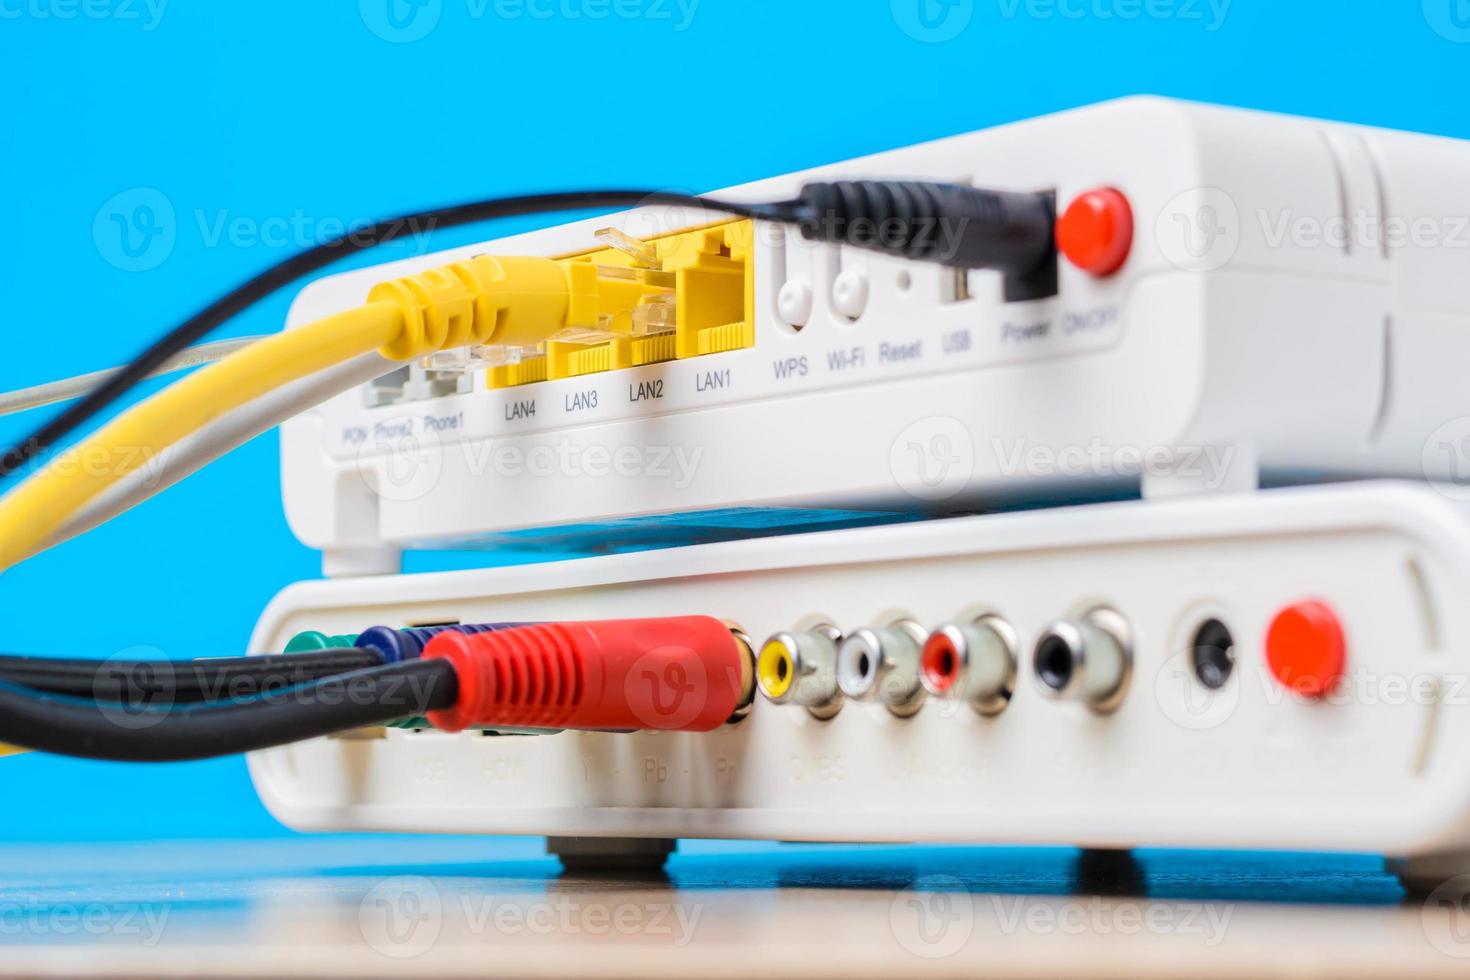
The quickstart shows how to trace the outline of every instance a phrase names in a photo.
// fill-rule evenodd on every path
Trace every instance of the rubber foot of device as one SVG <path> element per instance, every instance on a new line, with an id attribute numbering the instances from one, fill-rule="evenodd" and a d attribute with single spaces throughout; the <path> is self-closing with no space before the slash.
<path id="1" fill-rule="evenodd" d="M 1470 908 L 1470 851 L 1419 855 L 1408 857 L 1385 857 L 1385 870 L 1397 877 L 1409 900 L 1442 899 L 1455 905 Z"/>
<path id="2" fill-rule="evenodd" d="M 661 872 L 668 858 L 676 850 L 677 840 L 662 838 L 630 838 L 554 837 L 550 836 L 546 838 L 546 853 L 556 856 L 567 873 L 580 874 L 654 874 Z"/>
<path id="3" fill-rule="evenodd" d="M 1078 857 L 1075 870 L 1077 894 L 1085 894 L 1120 897 L 1141 896 L 1146 893 L 1146 881 L 1141 867 L 1132 851 L 1127 849 L 1083 849 Z"/>

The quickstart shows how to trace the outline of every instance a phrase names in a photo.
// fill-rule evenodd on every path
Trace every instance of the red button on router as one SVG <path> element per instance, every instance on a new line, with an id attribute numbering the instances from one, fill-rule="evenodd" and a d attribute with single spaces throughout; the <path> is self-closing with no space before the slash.
<path id="1" fill-rule="evenodd" d="M 1134 231 L 1133 213 L 1128 199 L 1118 190 L 1111 188 L 1099 188 L 1083 193 L 1074 200 L 1058 220 L 1056 228 L 1057 247 L 1074 265 L 1097 277 L 1108 276 L 1120 269 L 1130 253 Z"/>
<path id="2" fill-rule="evenodd" d="M 1343 629 L 1333 610 L 1324 602 L 1309 600 L 1290 605 L 1277 613 L 1268 630 L 1266 640 L 1266 656 L 1271 672 L 1283 686 L 1304 696 L 1318 698 L 1330 693 L 1342 676 L 1346 657 L 1346 644 Z"/>

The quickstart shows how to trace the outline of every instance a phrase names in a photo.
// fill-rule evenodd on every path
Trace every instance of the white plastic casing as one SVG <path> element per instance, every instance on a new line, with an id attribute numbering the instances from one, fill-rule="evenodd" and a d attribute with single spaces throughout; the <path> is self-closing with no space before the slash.
<path id="1" fill-rule="evenodd" d="M 1368 483 L 1100 505 L 702 546 L 510 569 L 314 582 L 291 586 L 272 602 L 254 633 L 254 650 L 279 649 L 299 629 L 351 632 L 374 624 L 708 614 L 735 620 L 756 638 L 823 619 L 847 630 L 908 617 L 930 629 L 945 621 L 997 613 L 1015 628 L 1022 653 L 1015 696 L 994 718 L 932 697 L 912 718 L 898 718 L 879 704 L 847 703 L 830 722 L 760 698 L 747 718 L 709 734 L 579 733 L 521 736 L 387 730 L 308 742 L 252 755 L 250 767 L 260 794 L 274 814 L 295 828 L 631 837 L 694 837 L 1338 850 L 1420 855 L 1470 849 L 1470 602 L 1470 523 L 1464 506 L 1425 486 Z M 1046 624 L 1102 603 L 1123 614 L 1135 638 L 1132 680 L 1119 706 L 1108 715 L 1041 696 L 1027 654 Z M 1325 702 L 1289 694 L 1266 671 L 1262 637 L 1279 609 L 1309 597 L 1328 603 L 1343 623 L 1348 649 L 1344 684 Z M 1212 695 L 1193 678 L 1188 648 L 1194 628 L 1211 616 L 1227 624 L 1235 637 L 1236 665 L 1227 685 Z"/>
<path id="2" fill-rule="evenodd" d="M 329 572 L 392 571 L 405 545 L 475 545 L 502 531 L 727 508 L 840 508 L 941 511 L 1075 491 L 1078 483 L 1142 486 L 1145 494 L 1226 489 L 1333 474 L 1461 477 L 1470 395 L 1460 369 L 1470 356 L 1470 148 L 1458 141 L 1137 97 L 740 186 L 729 196 L 752 200 L 786 197 L 808 179 L 890 176 L 958 180 L 1002 188 L 1056 191 L 1060 209 L 1089 188 L 1115 186 L 1131 200 L 1137 227 L 1131 255 L 1119 274 L 1099 280 L 1062 260 L 1057 297 L 1005 304 L 998 273 L 972 272 L 961 292 L 951 270 L 805 242 L 767 225 L 757 229 L 754 348 L 502 390 L 487 390 L 482 374 L 468 393 L 372 409 L 351 392 L 283 427 L 283 490 L 289 522 L 302 541 L 327 552 Z M 590 248 L 594 229 L 611 224 L 639 236 L 707 223 L 712 216 L 679 209 L 650 208 L 326 278 L 304 289 L 289 315 L 294 325 L 361 302 L 374 282 L 481 252 L 559 254 Z M 810 313 L 797 331 L 787 317 L 810 297 Z M 851 312 L 857 279 L 866 293 L 859 317 Z M 660 398 L 634 398 L 657 380 Z"/>

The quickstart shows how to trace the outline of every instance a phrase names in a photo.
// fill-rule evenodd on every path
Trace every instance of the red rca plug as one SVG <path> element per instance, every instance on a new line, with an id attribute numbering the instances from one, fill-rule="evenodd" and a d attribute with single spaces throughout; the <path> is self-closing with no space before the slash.
<path id="1" fill-rule="evenodd" d="M 721 726 L 750 704 L 754 689 L 754 667 L 749 645 L 720 620 L 702 616 L 535 624 L 476 634 L 444 632 L 430 640 L 421 657 L 449 659 L 458 674 L 458 699 L 453 707 L 429 713 L 430 722 L 443 731 L 458 731 L 470 728 L 552 728 L 556 729 L 708 731 Z"/>

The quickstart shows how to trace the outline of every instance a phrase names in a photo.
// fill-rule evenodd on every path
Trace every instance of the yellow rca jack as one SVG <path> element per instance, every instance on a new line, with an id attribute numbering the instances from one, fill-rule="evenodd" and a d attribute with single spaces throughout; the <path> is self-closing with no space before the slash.
<path id="1" fill-rule="evenodd" d="M 819 624 L 804 630 L 775 633 L 762 645 L 757 662 L 757 681 L 763 695 L 774 704 L 794 704 L 806 708 L 814 717 L 824 720 L 831 718 L 841 709 L 843 698 L 837 680 L 837 648 L 842 638 L 840 630 L 829 624 Z"/>

